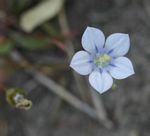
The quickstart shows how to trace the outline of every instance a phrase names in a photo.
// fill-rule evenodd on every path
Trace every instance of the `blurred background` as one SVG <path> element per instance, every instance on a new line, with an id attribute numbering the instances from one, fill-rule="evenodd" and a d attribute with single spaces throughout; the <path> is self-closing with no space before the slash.
<path id="1" fill-rule="evenodd" d="M 150 61 L 150 0 L 0 0 L 0 136 L 150 136 L 150 131 Z M 81 37 L 87 26 L 97 27 L 103 31 L 106 36 L 116 32 L 129 33 L 131 40 L 131 47 L 127 56 L 132 60 L 136 74 L 124 80 L 116 81 L 111 90 L 101 95 L 91 89 L 88 84 L 86 77 L 82 77 L 75 73 L 69 68 L 69 64 L 74 52 L 82 49 L 81 42 Z M 24 97 L 14 102 L 14 97 L 19 94 Z M 20 91 L 15 90 L 19 87 Z"/>

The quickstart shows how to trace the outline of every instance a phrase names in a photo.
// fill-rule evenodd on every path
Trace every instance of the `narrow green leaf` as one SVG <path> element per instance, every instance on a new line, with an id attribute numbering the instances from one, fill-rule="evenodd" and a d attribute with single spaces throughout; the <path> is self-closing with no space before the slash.
<path id="1" fill-rule="evenodd" d="M 9 40 L 7 41 L 6 41 L 2 43 L 0 43 L 0 55 L 6 55 L 10 53 L 13 45 L 13 42 Z"/>
<path id="2" fill-rule="evenodd" d="M 36 49 L 48 47 L 48 46 L 50 43 L 51 42 L 47 39 L 38 38 L 30 36 L 22 36 L 18 34 L 14 34 L 10 36 L 13 38 L 11 39 L 14 39 L 18 44 L 19 45 L 23 47 L 23 48 L 30 49 Z"/>

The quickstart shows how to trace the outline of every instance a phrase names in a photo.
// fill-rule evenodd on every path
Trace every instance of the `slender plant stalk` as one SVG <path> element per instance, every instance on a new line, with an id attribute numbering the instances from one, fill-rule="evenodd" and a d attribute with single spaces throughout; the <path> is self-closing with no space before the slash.
<path id="1" fill-rule="evenodd" d="M 113 123 L 108 119 L 107 114 L 104 108 L 104 106 L 102 102 L 102 100 L 99 95 L 95 90 L 92 89 L 94 88 L 89 87 L 92 99 L 93 103 L 97 113 L 99 120 L 103 122 L 104 123 L 106 124 L 104 125 L 108 127 L 106 128 L 112 128 L 113 127 Z"/>
<path id="2" fill-rule="evenodd" d="M 97 93 L 92 90 L 91 89 L 90 87 L 92 99 L 94 106 L 95 106 L 99 121 L 103 122 L 107 127 L 108 128 L 112 127 L 112 122 L 108 119 L 106 110 L 105 109 L 101 99 L 100 98 Z M 64 9 L 60 12 L 59 17 L 59 23 L 63 32 L 68 32 L 70 31 L 69 28 L 67 20 Z M 83 82 L 81 82 L 82 80 L 77 74 L 73 72 L 74 77 L 76 81 L 77 85 L 80 90 L 79 89 L 80 95 L 84 96 L 85 95 L 81 92 L 83 92 L 85 88 L 81 83 Z M 67 45 L 68 55 L 68 59 L 72 59 L 71 58 L 74 53 L 73 43 L 69 40 L 68 39 L 66 43 Z"/>
<path id="3" fill-rule="evenodd" d="M 97 115 L 94 109 L 93 109 L 87 104 L 81 101 L 76 97 L 70 93 L 68 92 L 71 92 L 67 90 L 55 82 L 51 79 L 47 77 L 41 73 L 34 69 L 30 68 L 28 68 L 28 62 L 25 62 L 25 59 L 16 51 L 12 51 L 10 55 L 11 59 L 17 63 L 21 65 L 20 66 L 24 68 L 27 73 L 33 76 L 33 78 L 41 84 L 48 88 L 51 91 L 57 95 L 61 98 L 68 102 L 71 105 L 75 107 L 81 111 L 87 114 L 93 118 L 97 119 Z"/>
<path id="4" fill-rule="evenodd" d="M 81 101 L 76 97 L 70 93 L 68 93 L 70 92 L 58 84 L 48 77 L 47 77 L 39 72 L 35 71 L 37 72 L 33 71 L 25 71 L 28 72 L 31 76 L 32 74 L 33 78 L 41 84 L 48 88 L 50 90 L 61 98 L 68 102 L 71 105 L 83 112 L 96 119 L 97 117 L 97 115 L 95 111 L 85 103 Z"/>
<path id="5" fill-rule="evenodd" d="M 86 89 L 83 85 L 84 83 L 82 82 L 84 82 L 82 78 L 79 76 L 73 71 L 72 70 L 73 74 L 77 87 L 78 90 L 82 99 L 85 101 L 87 101 L 86 99 L 86 95 L 84 90 L 86 90 Z M 67 33 L 71 31 L 70 30 L 67 22 L 66 16 L 63 8 L 62 11 L 59 13 L 58 18 L 59 23 L 61 30 L 63 33 Z M 71 40 L 67 39 L 65 44 L 66 46 L 68 56 L 68 60 L 70 61 L 72 57 L 72 55 L 73 55 L 75 51 L 74 52 L 73 44 Z"/>
<path id="6" fill-rule="evenodd" d="M 75 96 L 72 94 L 67 90 L 48 77 L 34 69 L 32 67 L 28 68 L 28 62 L 24 62 L 27 61 L 16 51 L 12 51 L 10 55 L 11 59 L 17 63 L 19 63 L 22 68 L 24 68 L 25 72 L 29 74 L 39 83 L 46 87 L 52 92 L 58 96 L 62 99 L 66 101 L 71 105 L 84 113 L 85 113 L 94 119 L 99 121 L 101 123 L 107 128 L 110 128 L 108 120 L 99 120 L 99 116 L 97 111 L 93 108 L 88 105 L 87 103 L 83 102 Z M 21 64 L 22 63 L 24 64 Z"/>

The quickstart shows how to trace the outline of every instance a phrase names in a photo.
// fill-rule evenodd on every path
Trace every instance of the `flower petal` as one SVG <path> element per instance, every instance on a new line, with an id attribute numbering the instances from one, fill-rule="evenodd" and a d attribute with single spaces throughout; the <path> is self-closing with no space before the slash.
<path id="1" fill-rule="evenodd" d="M 76 53 L 75 54 L 72 59 L 71 62 L 70 67 L 71 67 L 77 72 L 82 75 L 89 75 L 87 74 L 91 73 L 92 69 L 92 63 L 90 62 L 91 58 L 89 54 L 90 53 L 88 53 L 85 51 L 80 51 Z"/>
<path id="2" fill-rule="evenodd" d="M 109 89 L 111 88 L 113 81 L 112 77 L 106 72 L 104 70 L 101 74 L 99 71 L 93 71 L 90 75 L 89 77 L 89 81 L 91 85 L 94 89 L 100 93 L 104 93 L 105 92 Z"/>
<path id="3" fill-rule="evenodd" d="M 96 28 L 91 27 L 87 27 L 87 28 L 84 33 L 82 37 L 82 45 L 85 50 L 91 53 L 94 53 L 98 50 L 102 49 L 104 45 L 105 39 L 105 37 L 102 31 Z"/>
<path id="4" fill-rule="evenodd" d="M 128 52 L 130 45 L 130 39 L 128 34 L 118 33 L 116 33 L 111 35 L 106 39 L 105 48 L 108 49 L 110 51 L 111 51 L 112 56 L 117 57 L 123 56 L 124 55 Z"/>
<path id="5" fill-rule="evenodd" d="M 120 58 L 116 58 L 114 61 L 114 66 L 111 66 L 109 70 L 109 71 L 113 78 L 114 77 L 116 79 L 123 79 L 128 77 L 129 76 L 133 75 L 134 74 L 134 70 L 132 64 L 132 63 L 128 58 L 124 57 L 118 57 Z"/>

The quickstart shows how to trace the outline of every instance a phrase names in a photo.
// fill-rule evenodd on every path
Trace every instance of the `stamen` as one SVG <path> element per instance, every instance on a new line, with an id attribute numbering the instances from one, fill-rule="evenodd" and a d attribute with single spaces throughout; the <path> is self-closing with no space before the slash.
<path id="1" fill-rule="evenodd" d="M 98 54 L 95 56 L 94 63 L 97 67 L 103 67 L 107 65 L 110 60 L 110 56 L 106 54 Z"/>
<path id="2" fill-rule="evenodd" d="M 106 54 L 104 54 L 104 58 L 107 62 L 108 61 L 110 60 L 110 56 Z"/>

